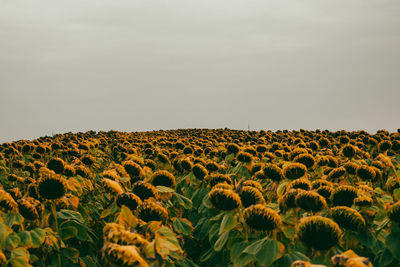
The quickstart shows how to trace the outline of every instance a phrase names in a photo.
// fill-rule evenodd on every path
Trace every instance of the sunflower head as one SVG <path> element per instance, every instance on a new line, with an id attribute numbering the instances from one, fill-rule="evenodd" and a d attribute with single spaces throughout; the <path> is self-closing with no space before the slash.
<path id="1" fill-rule="evenodd" d="M 64 196 L 66 192 L 66 186 L 64 178 L 58 175 L 46 175 L 41 178 L 40 179 L 38 183 L 38 192 L 39 194 L 43 199 L 52 200 L 58 199 Z"/>
<path id="2" fill-rule="evenodd" d="M 321 211 L 328 206 L 327 205 L 325 198 L 316 192 L 312 191 L 304 191 L 304 190 L 297 194 L 297 195 L 295 199 L 295 202 L 298 207 L 306 211 L 317 212 Z"/>
<path id="3" fill-rule="evenodd" d="M 348 207 L 342 206 L 338 206 L 331 209 L 331 215 L 334 221 L 340 226 L 347 230 L 358 231 L 365 229 L 366 225 L 365 221 L 361 214 L 357 211 Z"/>
<path id="4" fill-rule="evenodd" d="M 332 191 L 331 198 L 331 202 L 333 206 L 345 206 L 350 207 L 353 205 L 354 199 L 358 196 L 358 192 L 357 189 L 352 186 L 344 185 L 343 185 L 336 188 Z"/>
<path id="5" fill-rule="evenodd" d="M 249 163 L 251 162 L 253 157 L 252 154 L 251 154 L 247 152 L 239 152 L 237 155 L 237 160 L 242 163 Z"/>
<path id="6" fill-rule="evenodd" d="M 135 211 L 136 209 L 142 202 L 140 198 L 134 194 L 129 192 L 125 192 L 118 195 L 117 198 L 116 203 L 120 206 L 124 205 L 128 207 L 130 210 Z"/>
<path id="7" fill-rule="evenodd" d="M 137 247 L 132 245 L 128 246 L 123 246 L 113 243 L 108 242 L 103 246 L 102 251 L 103 256 L 111 266 L 112 265 L 128 267 L 130 266 L 143 267 L 148 267 L 149 265 L 141 256 L 138 251 L 140 250 Z"/>
<path id="8" fill-rule="evenodd" d="M 59 174 L 63 173 L 65 164 L 63 160 L 60 158 L 51 158 L 47 164 L 47 168 L 53 171 L 58 174 Z"/>
<path id="9" fill-rule="evenodd" d="M 293 160 L 295 162 L 301 163 L 306 166 L 307 169 L 309 169 L 313 167 L 315 163 L 315 158 L 311 155 L 307 153 L 303 153 L 296 156 Z"/>
<path id="10" fill-rule="evenodd" d="M 136 215 L 142 220 L 146 222 L 154 221 L 158 221 L 165 222 L 168 218 L 168 211 L 160 205 L 154 202 L 149 201 L 145 201 L 140 205 L 139 206 L 136 211 Z"/>
<path id="11" fill-rule="evenodd" d="M 258 204 L 249 207 L 244 210 L 243 216 L 247 225 L 252 229 L 260 231 L 270 231 L 275 229 L 281 225 L 281 219 L 278 213 L 262 204 Z"/>
<path id="12" fill-rule="evenodd" d="M 342 232 L 337 224 L 333 220 L 326 218 L 318 216 L 310 216 L 302 219 L 299 224 L 297 232 L 298 238 L 302 241 L 304 245 L 310 248 L 320 251 L 328 250 L 333 247 L 339 244 L 342 234 Z"/>
<path id="13" fill-rule="evenodd" d="M 265 202 L 264 198 L 262 194 L 258 189 L 251 186 L 243 186 L 240 191 L 239 194 L 242 204 L 244 207 L 248 207 L 252 205 L 258 204 L 262 204 Z"/>
<path id="14" fill-rule="evenodd" d="M 18 205 L 19 213 L 27 220 L 35 220 L 39 218 L 39 213 L 37 207 L 41 205 L 41 204 L 39 201 L 35 200 L 32 198 L 23 198 L 18 201 Z M 39 207 L 39 211 L 41 210 Z"/>
<path id="15" fill-rule="evenodd" d="M 307 169 L 305 165 L 300 163 L 290 163 L 286 165 L 283 170 L 283 174 L 285 178 L 292 180 L 298 179 L 302 177 L 307 173 Z"/>
<path id="16" fill-rule="evenodd" d="M 390 206 L 387 213 L 390 220 L 394 221 L 398 223 L 400 223 L 400 201 L 399 201 L 394 204 Z"/>
<path id="17" fill-rule="evenodd" d="M 262 185 L 258 182 L 253 180 L 247 180 L 243 182 L 242 185 L 243 186 L 249 186 L 253 187 L 257 189 L 261 192 L 263 191 Z"/>
<path id="18" fill-rule="evenodd" d="M 143 237 L 143 236 L 136 233 L 134 233 L 126 229 L 122 225 L 114 223 L 107 223 L 103 229 L 104 241 L 114 243 L 120 245 L 133 245 L 141 247 L 144 246 L 148 245 L 150 242 Z"/>
<path id="19" fill-rule="evenodd" d="M 143 171 L 141 166 L 137 163 L 131 160 L 129 161 L 124 161 L 122 164 L 123 167 L 130 177 L 132 183 L 136 181 L 144 179 L 143 178 Z"/>
<path id="20" fill-rule="evenodd" d="M 354 146 L 349 144 L 348 144 L 344 146 L 343 145 L 341 152 L 345 157 L 350 158 L 354 157 L 356 153 L 356 150 Z"/>
<path id="21" fill-rule="evenodd" d="M 14 210 L 16 210 L 18 207 L 17 203 L 15 201 L 9 193 L 4 190 L 0 188 L 0 208 L 7 212 Z"/>
<path id="22" fill-rule="evenodd" d="M 174 175 L 168 171 L 164 170 L 160 170 L 153 173 L 153 175 L 151 177 L 151 183 L 155 186 L 159 186 L 157 185 L 169 187 L 174 187 L 176 183 Z"/>
<path id="23" fill-rule="evenodd" d="M 346 174 L 346 169 L 343 167 L 337 167 L 339 168 L 335 168 L 329 172 L 328 179 L 336 180 L 340 178 Z"/>
<path id="24" fill-rule="evenodd" d="M 193 166 L 192 171 L 194 175 L 198 180 L 202 180 L 208 175 L 208 171 L 202 164 L 198 163 Z"/>
<path id="25" fill-rule="evenodd" d="M 217 209 L 226 211 L 233 210 L 240 207 L 242 203 L 239 195 L 233 191 L 228 189 L 217 188 L 213 188 L 209 193 L 208 196 L 210 200 L 214 207 L 218 208 Z"/>
<path id="26" fill-rule="evenodd" d="M 366 165 L 359 165 L 356 171 L 357 176 L 362 180 L 367 181 L 375 180 L 374 179 L 376 175 L 376 174 L 375 170 L 371 167 Z"/>
<path id="27" fill-rule="evenodd" d="M 105 189 L 109 192 L 116 194 L 120 194 L 124 192 L 124 191 L 122 187 L 119 182 L 107 178 L 103 178 L 101 182 Z"/>
<path id="28" fill-rule="evenodd" d="M 294 180 L 287 184 L 287 188 L 288 190 L 293 189 L 297 189 L 310 190 L 311 188 L 311 183 L 308 179 L 304 178 L 302 178 Z"/>
<path id="29" fill-rule="evenodd" d="M 142 200 L 145 200 L 151 198 L 157 198 L 158 196 L 158 192 L 156 188 L 151 184 L 143 181 L 138 181 L 133 184 L 132 187 L 131 191 L 136 195 Z"/>
<path id="30" fill-rule="evenodd" d="M 232 179 L 227 175 L 223 174 L 212 174 L 206 178 L 207 183 L 212 187 L 217 184 L 220 183 L 226 183 L 232 185 L 233 185 Z"/>
<path id="31" fill-rule="evenodd" d="M 357 171 L 358 165 L 356 163 L 349 161 L 348 162 L 343 165 L 343 166 L 346 170 L 347 173 L 351 175 L 355 175 Z"/>
<path id="32" fill-rule="evenodd" d="M 284 178 L 283 175 L 282 169 L 275 164 L 268 163 L 263 167 L 263 171 L 264 175 L 267 179 L 271 179 L 273 181 L 280 181 Z"/>
<path id="33" fill-rule="evenodd" d="M 297 206 L 295 200 L 296 197 L 298 193 L 304 191 L 301 189 L 290 189 L 278 199 L 278 203 L 281 211 L 284 211 L 298 207 Z"/>
<path id="34" fill-rule="evenodd" d="M 354 205 L 358 206 L 359 207 L 368 207 L 372 206 L 373 202 L 373 199 L 371 197 L 365 196 L 358 196 L 358 197 L 354 199 Z"/>

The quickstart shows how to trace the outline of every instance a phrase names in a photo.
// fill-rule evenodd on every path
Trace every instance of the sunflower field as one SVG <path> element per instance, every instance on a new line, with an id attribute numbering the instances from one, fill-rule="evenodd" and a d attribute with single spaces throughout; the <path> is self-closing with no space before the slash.
<path id="1" fill-rule="evenodd" d="M 223 129 L 184 129 L 178 130 L 142 132 L 92 131 L 81 133 L 70 133 L 0 144 L 0 266 L 20 267 L 25 266 L 180 266 L 184 267 L 207 266 L 356 266 L 400 266 L 400 134 L 381 130 L 374 134 L 363 131 L 247 131 Z"/>

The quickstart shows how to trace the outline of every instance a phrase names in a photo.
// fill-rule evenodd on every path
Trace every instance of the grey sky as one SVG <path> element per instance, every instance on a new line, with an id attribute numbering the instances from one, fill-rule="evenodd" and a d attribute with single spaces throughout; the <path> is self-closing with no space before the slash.
<path id="1" fill-rule="evenodd" d="M 0 142 L 31 138 L 70 131 L 103 130 L 115 129 L 124 131 L 181 128 L 228 128 L 246 129 L 249 122 L 251 129 L 364 129 L 372 132 L 383 128 L 393 131 L 400 127 L 400 1 L 396 0 L 295 0 L 291 1 L 245 0 L 195 0 L 145 0 L 141 1 L 123 0 L 0 0 Z"/>

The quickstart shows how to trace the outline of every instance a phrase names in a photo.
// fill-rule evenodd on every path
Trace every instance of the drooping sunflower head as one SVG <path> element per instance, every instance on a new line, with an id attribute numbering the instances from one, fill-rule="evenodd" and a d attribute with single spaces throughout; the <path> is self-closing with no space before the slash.
<path id="1" fill-rule="evenodd" d="M 131 192 L 138 196 L 141 200 L 145 200 L 151 198 L 157 198 L 158 194 L 158 192 L 156 188 L 151 184 L 143 181 L 137 181 L 139 182 L 135 182 L 132 186 Z"/>
<path id="2" fill-rule="evenodd" d="M 296 156 L 293 160 L 295 162 L 301 163 L 306 166 L 307 169 L 309 169 L 313 167 L 315 163 L 315 158 L 311 155 L 307 153 L 303 153 Z"/>
<path id="3" fill-rule="evenodd" d="M 284 178 L 283 175 L 282 169 L 275 164 L 267 163 L 263 168 L 263 172 L 265 176 L 267 179 L 271 179 L 273 181 L 280 181 Z"/>
<path id="4" fill-rule="evenodd" d="M 149 267 L 148 263 L 143 259 L 139 253 L 139 249 L 135 246 L 132 245 L 128 246 L 122 246 L 117 244 L 111 243 L 105 243 L 102 249 L 103 256 L 111 266 L 112 265 L 127 267 L 133 266 L 138 267 Z"/>
<path id="5" fill-rule="evenodd" d="M 322 179 L 316 179 L 318 180 L 314 180 L 311 184 L 311 188 L 314 190 L 315 190 L 323 186 L 331 186 L 332 183 L 326 180 Z"/>
<path id="6" fill-rule="evenodd" d="M 46 175 L 42 177 L 41 177 L 38 183 L 38 192 L 39 194 L 43 199 L 52 200 L 58 199 L 64 196 L 66 192 L 66 186 L 64 178 L 58 175 Z"/>
<path id="7" fill-rule="evenodd" d="M 253 158 L 252 154 L 251 154 L 247 152 L 239 152 L 237 155 L 237 160 L 242 163 L 247 163 L 251 162 Z"/>
<path id="8" fill-rule="evenodd" d="M 132 183 L 143 179 L 143 171 L 141 166 L 137 163 L 131 160 L 129 161 L 124 161 L 122 164 L 123 167 L 128 174 L 131 179 L 131 181 Z"/>
<path id="9" fill-rule="evenodd" d="M 151 183 L 155 186 L 159 186 L 157 185 L 169 187 L 174 187 L 176 183 L 174 175 L 168 171 L 164 170 L 160 170 L 153 173 L 153 175 L 151 177 Z"/>
<path id="10" fill-rule="evenodd" d="M 114 223 L 107 223 L 103 229 L 103 233 L 105 242 L 109 242 L 114 243 L 120 245 L 133 245 L 141 247 L 144 246 L 148 245 L 150 242 L 143 237 L 142 235 L 135 233 L 132 232 L 126 229 L 122 225 Z"/>
<path id="11" fill-rule="evenodd" d="M 122 187 L 119 182 L 115 181 L 112 180 L 107 178 L 103 178 L 101 182 L 105 189 L 109 192 L 116 194 L 120 194 L 124 192 L 123 188 Z"/>
<path id="12" fill-rule="evenodd" d="M 371 181 L 375 179 L 376 173 L 372 167 L 365 165 L 359 165 L 356 171 L 357 176 L 361 179 L 365 181 Z"/>
<path id="13" fill-rule="evenodd" d="M 333 206 L 345 206 L 350 207 L 353 205 L 354 199 L 358 196 L 358 192 L 357 189 L 352 186 L 344 185 L 343 185 L 336 188 L 332 191 L 331 198 L 331 202 Z"/>
<path id="14" fill-rule="evenodd" d="M 345 157 L 350 158 L 354 157 L 356 153 L 356 150 L 354 146 L 349 144 L 348 144 L 344 146 L 343 145 L 341 152 Z"/>
<path id="15" fill-rule="evenodd" d="M 258 182 L 253 180 L 247 180 L 243 182 L 242 185 L 243 186 L 249 186 L 253 187 L 257 189 L 261 192 L 263 191 L 262 185 Z"/>
<path id="16" fill-rule="evenodd" d="M 240 207 L 242 203 L 241 202 L 240 196 L 232 190 L 219 188 L 214 188 L 209 192 L 208 196 L 210 200 L 214 207 L 218 208 L 217 209 L 226 211 L 233 210 Z"/>
<path id="17" fill-rule="evenodd" d="M 17 209 L 18 205 L 17 204 L 10 194 L 4 190 L 0 188 L 0 208 L 7 212 Z"/>
<path id="18" fill-rule="evenodd" d="M 63 173 L 65 164 L 63 160 L 60 158 L 51 158 L 47 164 L 47 168 L 53 171 L 58 174 L 59 174 Z"/>
<path id="19" fill-rule="evenodd" d="M 262 231 L 270 231 L 275 229 L 281 225 L 281 219 L 278 213 L 272 209 L 267 207 L 263 204 L 257 204 L 244 209 L 243 216 L 247 225 L 251 228 L 255 230 Z"/>
<path id="20" fill-rule="evenodd" d="M 154 221 L 158 221 L 165 222 L 168 218 L 168 211 L 160 205 L 154 202 L 148 201 L 146 201 L 139 205 L 136 211 L 136 215 L 142 220 L 146 222 Z"/>
<path id="21" fill-rule="evenodd" d="M 339 168 L 335 168 L 329 172 L 328 179 L 330 179 L 334 180 L 338 179 L 342 177 L 346 174 L 346 169 L 343 167 L 337 167 Z"/>
<path id="22" fill-rule="evenodd" d="M 37 209 L 37 206 L 39 206 L 42 204 L 40 202 L 31 198 L 23 198 L 18 201 L 18 205 L 19 213 L 27 220 L 35 220 L 39 218 L 39 213 Z"/>
<path id="23" fill-rule="evenodd" d="M 348 162 L 343 165 L 343 166 L 346 170 L 347 173 L 351 175 L 355 175 L 357 171 L 358 165 L 356 163 L 349 161 Z"/>
<path id="24" fill-rule="evenodd" d="M 228 175 L 222 174 L 212 174 L 206 178 L 207 183 L 212 187 L 215 185 L 219 183 L 226 183 L 231 185 L 233 184 L 232 180 Z"/>
<path id="25" fill-rule="evenodd" d="M 366 225 L 365 221 L 361 214 L 357 211 L 348 207 L 342 206 L 338 206 L 331 209 L 331 215 L 334 221 L 340 226 L 346 229 L 354 231 L 357 231 L 365 229 Z"/>
<path id="26" fill-rule="evenodd" d="M 278 203 L 281 211 L 286 211 L 297 207 L 295 200 L 295 199 L 298 193 L 304 191 L 301 189 L 291 189 L 286 192 L 278 199 Z"/>
<path id="27" fill-rule="evenodd" d="M 304 178 L 300 178 L 295 180 L 294 180 L 287 184 L 287 190 L 293 189 L 297 189 L 310 190 L 311 188 L 311 183 L 308 179 Z"/>
<path id="28" fill-rule="evenodd" d="M 390 206 L 387 213 L 390 220 L 394 221 L 398 223 L 400 223 L 400 201 L 399 201 L 394 204 Z"/>
<path id="29" fill-rule="evenodd" d="M 326 218 L 318 216 L 310 216 L 302 219 L 299 224 L 297 232 L 298 238 L 302 241 L 304 245 L 310 248 L 320 251 L 328 250 L 333 247 L 339 244 L 340 240 L 341 240 L 342 232 L 340 228 L 333 220 Z"/>
<path id="30" fill-rule="evenodd" d="M 298 179 L 302 177 L 307 173 L 307 169 L 305 165 L 300 163 L 290 163 L 283 167 L 283 174 L 285 178 L 292 180 Z"/>
<path id="31" fill-rule="evenodd" d="M 64 167 L 64 169 L 63 174 L 68 177 L 72 177 L 75 176 L 76 172 L 74 167 L 70 165 L 67 165 L 67 163 Z"/>
<path id="32" fill-rule="evenodd" d="M 194 175 L 198 180 L 202 180 L 208 175 L 208 171 L 202 164 L 198 163 L 193 166 L 192 171 Z"/>
<path id="33" fill-rule="evenodd" d="M 368 207 L 372 206 L 373 202 L 373 199 L 371 197 L 367 196 L 358 196 L 358 197 L 354 199 L 354 205 L 355 205 L 359 207 Z"/>
<path id="34" fill-rule="evenodd" d="M 257 188 L 249 186 L 243 186 L 240 191 L 239 194 L 242 204 L 244 207 L 248 207 L 252 205 L 266 203 L 262 194 Z"/>
<path id="35" fill-rule="evenodd" d="M 325 198 L 316 192 L 312 191 L 304 191 L 304 190 L 297 194 L 297 195 L 295 199 L 295 202 L 298 207 L 306 211 L 317 212 L 321 211 L 328 206 L 327 205 Z"/>
<path id="36" fill-rule="evenodd" d="M 118 206 L 122 206 L 123 205 L 127 206 L 130 210 L 135 211 L 136 209 L 142 202 L 140 198 L 134 194 L 129 192 L 118 194 L 116 202 Z"/>

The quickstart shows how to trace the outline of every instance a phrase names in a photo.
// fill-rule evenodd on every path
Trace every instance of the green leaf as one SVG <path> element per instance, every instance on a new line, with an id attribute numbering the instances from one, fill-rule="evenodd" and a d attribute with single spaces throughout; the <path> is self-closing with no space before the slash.
<path id="1" fill-rule="evenodd" d="M 255 255 L 260 251 L 263 245 L 264 241 L 264 239 L 263 239 L 252 242 L 244 249 L 243 252 L 248 254 Z"/>
<path id="2" fill-rule="evenodd" d="M 62 209 L 58 212 L 57 213 L 57 218 L 63 220 L 74 220 L 82 224 L 85 222 L 82 216 L 82 215 L 78 212 L 72 210 Z"/>
<path id="3" fill-rule="evenodd" d="M 78 229 L 72 226 L 67 226 L 62 228 L 61 229 L 61 237 L 63 240 L 67 240 L 76 237 L 78 234 Z"/>
<path id="4" fill-rule="evenodd" d="M 400 200 L 400 188 L 396 188 L 393 192 L 393 197 L 394 197 L 396 201 Z"/>
<path id="5" fill-rule="evenodd" d="M 269 266 L 278 259 L 282 256 L 282 255 L 281 251 L 284 250 L 280 248 L 284 246 L 279 242 L 280 241 L 269 239 L 265 239 L 262 246 L 261 250 L 256 254 L 256 260 L 260 265 L 265 266 Z"/>
<path id="6" fill-rule="evenodd" d="M 394 259 L 391 252 L 387 249 L 384 249 L 378 252 L 376 261 L 375 265 L 377 266 L 384 267 L 390 265 L 393 261 Z M 379 264 L 376 264 L 377 263 Z"/>
<path id="7" fill-rule="evenodd" d="M 229 212 L 225 214 L 222 220 L 219 230 L 219 235 L 220 235 L 224 232 L 229 231 L 235 227 L 236 225 L 236 221 L 231 212 Z"/>
<path id="8" fill-rule="evenodd" d="M 65 257 L 73 260 L 79 257 L 79 251 L 77 249 L 70 247 L 66 248 L 62 250 L 62 255 Z"/>
<path id="9" fill-rule="evenodd" d="M 26 247 L 33 247 L 33 243 L 32 238 L 30 233 L 26 231 L 22 231 L 18 233 L 18 235 L 20 238 L 20 245 Z"/>
<path id="10" fill-rule="evenodd" d="M 189 235 L 192 233 L 193 229 L 192 223 L 188 220 L 184 218 L 174 218 L 173 221 L 173 225 L 176 232 L 181 233 L 185 235 Z"/>
<path id="11" fill-rule="evenodd" d="M 207 195 L 208 191 L 207 189 L 201 188 L 195 191 L 192 196 L 192 200 L 193 206 L 197 208 L 198 207 L 202 204 L 204 197 Z"/>
<path id="12" fill-rule="evenodd" d="M 21 224 L 24 220 L 24 218 L 18 213 L 7 213 L 5 218 L 4 221 L 4 222 L 7 226 L 12 227 L 12 226 L 17 224 L 17 225 Z"/>
<path id="13" fill-rule="evenodd" d="M 391 233 L 391 234 L 387 236 L 386 243 L 386 245 L 390 251 L 391 251 L 393 256 L 398 260 L 400 260 L 400 233 Z"/>
<path id="14" fill-rule="evenodd" d="M 250 262 L 254 260 L 254 255 L 243 253 L 243 250 L 247 247 L 248 243 L 243 241 L 244 242 L 238 242 L 234 244 L 231 248 L 230 252 L 230 256 L 233 263 L 234 262 L 236 266 L 247 266 L 251 263 Z"/>
<path id="15" fill-rule="evenodd" d="M 5 225 L 1 222 L 0 223 L 0 249 L 4 249 L 5 243 L 6 240 L 8 236 L 12 231 L 12 229 Z"/>
<path id="16" fill-rule="evenodd" d="M 213 245 L 215 251 L 219 251 L 223 248 L 227 241 L 229 236 L 229 231 L 228 231 L 226 232 L 225 232 L 221 235 L 220 236 L 215 243 L 214 246 Z"/>
<path id="17" fill-rule="evenodd" d="M 186 209 L 191 209 L 192 207 L 192 201 L 188 198 L 182 195 L 175 192 L 174 194 L 174 198 L 178 203 L 180 205 Z"/>
<path id="18" fill-rule="evenodd" d="M 11 253 L 11 256 L 8 262 L 8 264 L 14 267 L 21 267 L 32 266 L 30 265 L 29 264 L 30 256 L 28 251 L 24 248 L 16 248 L 18 249 L 14 249 Z"/>
<path id="19" fill-rule="evenodd" d="M 156 187 L 156 188 L 159 192 L 164 193 L 174 193 L 175 191 L 175 190 L 169 187 L 163 186 L 159 186 L 161 185 L 157 186 Z"/>
<path id="20" fill-rule="evenodd" d="M 31 239 L 32 237 L 33 248 L 37 248 L 40 247 L 45 240 L 46 236 L 46 232 L 45 230 L 40 228 L 36 228 L 36 229 L 30 231 Z"/>
<path id="21" fill-rule="evenodd" d="M 295 252 L 284 254 L 282 257 L 277 263 L 278 266 L 287 267 L 291 267 L 293 262 L 299 260 L 305 261 L 307 262 L 311 262 L 311 261 L 308 257 L 301 253 L 297 251 L 293 251 Z"/>
<path id="22" fill-rule="evenodd" d="M 124 205 L 122 205 L 120 215 L 119 213 L 118 220 L 119 224 L 129 227 L 131 227 L 133 228 L 137 226 L 138 222 L 138 221 L 137 217 L 133 215 L 132 211 L 127 207 Z"/>
<path id="23" fill-rule="evenodd" d="M 10 234 L 6 239 L 5 244 L 6 247 L 16 248 L 19 244 L 20 240 L 20 237 L 15 233 Z"/>
<path id="24" fill-rule="evenodd" d="M 201 254 L 200 258 L 200 262 L 204 262 L 210 259 L 215 255 L 215 251 L 212 249 L 210 249 L 205 251 Z"/>

